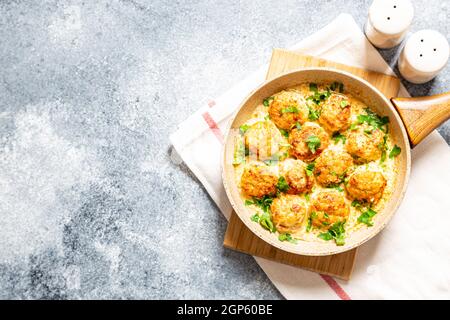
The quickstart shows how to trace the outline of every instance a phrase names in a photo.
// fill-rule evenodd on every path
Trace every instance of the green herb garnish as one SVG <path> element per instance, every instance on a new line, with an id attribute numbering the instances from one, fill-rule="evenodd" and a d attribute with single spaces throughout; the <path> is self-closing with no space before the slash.
<path id="1" fill-rule="evenodd" d="M 250 127 L 249 125 L 245 124 L 243 126 L 242 124 L 239 128 L 239 131 L 241 135 L 244 135 L 246 132 Z"/>
<path id="2" fill-rule="evenodd" d="M 278 180 L 277 187 L 279 191 L 283 192 L 287 192 L 290 188 L 289 184 L 287 182 L 283 176 L 280 176 Z"/>
<path id="3" fill-rule="evenodd" d="M 330 85 L 330 89 L 333 91 L 337 91 L 337 90 L 341 93 L 345 92 L 344 91 L 344 87 L 343 83 L 338 82 L 334 82 Z"/>
<path id="4" fill-rule="evenodd" d="M 313 83 L 310 83 L 309 86 L 309 90 L 313 92 L 317 92 L 318 91 L 318 87 L 317 84 Z"/>
<path id="5" fill-rule="evenodd" d="M 259 217 L 259 222 L 262 227 L 268 230 L 272 233 L 276 232 L 276 228 L 273 224 L 270 214 L 271 213 L 265 212 Z"/>
<path id="6" fill-rule="evenodd" d="M 280 110 L 282 114 L 287 113 L 299 113 L 299 111 L 297 107 L 295 106 L 289 106 Z"/>
<path id="7" fill-rule="evenodd" d="M 345 222 L 336 222 L 330 227 L 326 233 L 321 233 L 317 236 L 320 238 L 327 241 L 334 239 L 336 243 L 336 245 L 340 246 L 345 244 L 345 230 L 344 228 Z"/>
<path id="8" fill-rule="evenodd" d="M 359 216 L 357 220 L 358 222 L 363 223 L 370 227 L 371 226 L 373 226 L 372 219 L 377 213 L 377 212 L 370 208 L 368 208 L 367 211 L 366 211 Z"/>
<path id="9" fill-rule="evenodd" d="M 319 119 L 320 115 L 320 111 L 314 109 L 310 107 L 308 107 L 309 111 L 308 116 L 309 120 L 314 121 Z"/>
<path id="10" fill-rule="evenodd" d="M 346 108 L 349 104 L 347 100 L 344 100 L 340 102 L 341 109 L 342 108 Z"/>
<path id="11" fill-rule="evenodd" d="M 287 138 L 289 137 L 289 132 L 287 130 L 283 129 L 279 129 L 282 135 Z"/>
<path id="12" fill-rule="evenodd" d="M 252 205 L 255 203 L 253 201 L 247 199 L 247 201 L 246 199 L 244 203 L 245 205 L 246 206 Z"/>
<path id="13" fill-rule="evenodd" d="M 281 241 L 288 241 L 288 242 L 296 244 L 297 242 L 297 240 L 292 237 L 291 234 L 287 233 L 282 233 L 284 234 L 280 234 L 278 238 L 280 242 Z"/>
<path id="14" fill-rule="evenodd" d="M 267 107 L 269 106 L 271 101 L 274 100 L 274 97 L 269 97 L 263 100 L 263 104 L 266 108 Z"/>
<path id="15" fill-rule="evenodd" d="M 300 123 L 298 122 L 297 121 L 295 125 L 298 130 L 301 130 L 302 127 Z"/>
<path id="16" fill-rule="evenodd" d="M 357 127 L 357 124 L 356 123 L 352 123 L 350 126 L 350 130 L 353 131 L 357 129 L 356 125 Z"/>
<path id="17" fill-rule="evenodd" d="M 342 142 L 344 145 L 346 141 L 346 137 L 339 132 L 335 132 L 332 137 L 332 138 L 334 141 L 336 145 L 339 141 L 343 141 Z"/>
<path id="18" fill-rule="evenodd" d="M 315 162 L 311 162 L 313 163 L 309 163 L 306 167 L 305 171 L 306 171 L 307 176 L 312 176 L 313 174 L 313 173 L 315 166 Z"/>
<path id="19" fill-rule="evenodd" d="M 314 94 L 306 98 L 308 100 L 313 102 L 318 105 L 323 101 L 330 97 L 331 93 L 329 89 L 326 90 L 328 91 L 321 91 L 323 92 L 315 91 Z"/>
<path id="20" fill-rule="evenodd" d="M 251 218 L 252 221 L 259 222 L 261 226 L 273 233 L 273 232 L 277 231 L 271 219 L 270 208 L 271 205 L 273 201 L 273 197 L 266 195 L 266 196 L 259 198 L 254 197 L 252 201 L 248 200 L 246 200 L 245 204 L 248 205 L 255 205 L 261 208 L 263 212 L 262 213 L 261 215 L 253 215 Z"/>
<path id="21" fill-rule="evenodd" d="M 351 204 L 351 206 L 356 208 L 360 208 L 362 204 L 359 200 L 353 200 Z"/>
<path id="22" fill-rule="evenodd" d="M 389 119 L 387 116 L 381 117 L 367 108 L 365 110 L 366 114 L 364 115 L 358 115 L 357 118 L 359 124 L 366 123 L 374 129 L 379 129 L 385 132 L 387 131 L 387 126 L 385 126 L 389 123 Z"/>
<path id="23" fill-rule="evenodd" d="M 395 145 L 389 154 L 389 158 L 391 159 L 397 156 L 401 153 L 401 148 L 399 146 Z"/>
<path id="24" fill-rule="evenodd" d="M 321 143 L 320 139 L 318 136 L 314 135 L 310 135 L 306 140 L 307 145 L 310 150 L 313 154 L 315 154 L 317 149 L 320 147 Z"/>
<path id="25" fill-rule="evenodd" d="M 260 218 L 258 214 L 253 214 L 255 215 L 251 216 L 251 221 L 255 222 L 259 222 Z"/>

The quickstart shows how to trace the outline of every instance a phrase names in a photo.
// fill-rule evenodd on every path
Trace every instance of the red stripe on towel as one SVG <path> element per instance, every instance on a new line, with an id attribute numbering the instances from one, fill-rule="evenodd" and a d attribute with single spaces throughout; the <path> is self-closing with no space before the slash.
<path id="1" fill-rule="evenodd" d="M 210 108 L 211 108 L 216 105 L 216 102 L 213 100 L 209 100 L 207 103 Z"/>
<path id="2" fill-rule="evenodd" d="M 222 133 L 220 129 L 217 124 L 208 112 L 206 112 L 202 114 L 202 115 L 205 121 L 213 133 L 219 141 L 219 142 L 223 144 L 224 142 L 224 138 Z"/>
<path id="3" fill-rule="evenodd" d="M 330 287 L 337 295 L 341 300 L 351 300 L 350 296 L 344 291 L 344 290 L 331 276 L 320 274 L 320 275 L 322 278 Z"/>

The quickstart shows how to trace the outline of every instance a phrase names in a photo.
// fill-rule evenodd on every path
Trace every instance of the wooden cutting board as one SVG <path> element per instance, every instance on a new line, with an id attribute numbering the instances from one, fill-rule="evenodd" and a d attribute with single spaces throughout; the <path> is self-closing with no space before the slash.
<path id="1" fill-rule="evenodd" d="M 248 254 L 299 267 L 323 274 L 334 276 L 346 280 L 350 279 L 356 256 L 357 249 L 350 250 L 346 252 L 334 255 L 326 256 L 303 256 L 290 253 L 274 247 L 264 241 L 258 237 L 247 228 L 234 211 L 230 219 L 225 236 L 224 243 L 225 247 Z M 347 71 L 356 75 L 368 81 L 380 90 L 388 99 L 397 95 L 400 86 L 400 82 L 398 78 L 375 72 L 345 65 L 330 61 L 318 58 L 276 48 L 273 52 L 268 72 L 266 78 L 271 79 L 283 73 L 304 67 L 327 67 Z"/>

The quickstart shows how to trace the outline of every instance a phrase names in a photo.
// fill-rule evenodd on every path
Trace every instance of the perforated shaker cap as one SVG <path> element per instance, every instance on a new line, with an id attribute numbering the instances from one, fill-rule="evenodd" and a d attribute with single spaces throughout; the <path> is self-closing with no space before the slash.
<path id="1" fill-rule="evenodd" d="M 404 48 L 404 56 L 411 66 L 415 69 L 421 72 L 430 73 L 437 72 L 445 66 L 448 60 L 450 52 L 449 44 L 446 38 L 442 34 L 435 30 L 425 29 L 427 30 L 421 30 L 415 33 L 410 37 L 408 39 Z"/>
<path id="2" fill-rule="evenodd" d="M 369 18 L 372 25 L 376 30 L 384 34 L 391 35 L 396 35 L 405 32 L 409 27 L 413 19 L 414 13 L 414 9 L 410 0 L 374 0 L 369 9 Z"/>

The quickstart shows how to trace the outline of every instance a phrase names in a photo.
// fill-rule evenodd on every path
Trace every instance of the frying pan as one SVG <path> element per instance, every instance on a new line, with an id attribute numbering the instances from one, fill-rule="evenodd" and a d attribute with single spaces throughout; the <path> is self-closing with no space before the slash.
<path id="1" fill-rule="evenodd" d="M 358 246 L 372 238 L 384 228 L 393 216 L 401 202 L 405 193 L 410 173 L 411 163 L 411 148 L 418 144 L 433 130 L 450 117 L 450 93 L 426 97 L 414 98 L 392 98 L 390 102 L 381 92 L 368 82 L 352 74 L 339 70 L 327 68 L 308 68 L 287 73 L 266 82 L 249 95 L 243 102 L 234 115 L 226 134 L 222 167 L 222 178 L 227 195 L 236 213 L 246 226 L 259 237 L 270 244 L 282 250 L 296 254 L 318 256 L 335 254 L 349 250 Z M 323 242 L 312 242 L 300 241 L 296 244 L 279 241 L 277 235 L 264 229 L 257 223 L 250 220 L 252 214 L 251 210 L 244 205 L 237 186 L 233 163 L 235 136 L 239 134 L 237 129 L 249 119 L 255 108 L 266 98 L 284 89 L 290 88 L 303 83 L 329 83 L 336 81 L 343 83 L 346 91 L 357 97 L 379 114 L 383 116 L 388 116 L 390 120 L 390 132 L 393 143 L 401 147 L 402 153 L 396 158 L 398 169 L 398 174 L 394 191 L 390 199 L 374 219 L 374 227 L 365 227 L 346 235 L 345 245 L 339 247 L 333 241 Z"/>

